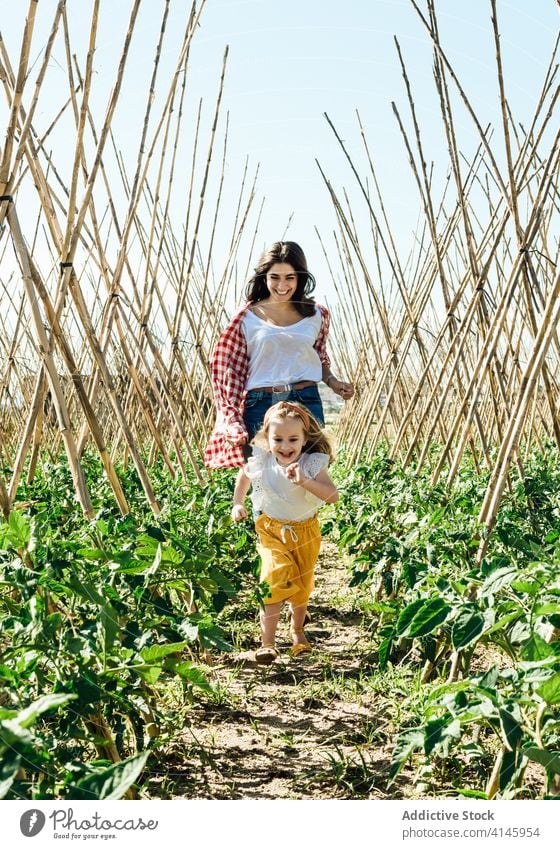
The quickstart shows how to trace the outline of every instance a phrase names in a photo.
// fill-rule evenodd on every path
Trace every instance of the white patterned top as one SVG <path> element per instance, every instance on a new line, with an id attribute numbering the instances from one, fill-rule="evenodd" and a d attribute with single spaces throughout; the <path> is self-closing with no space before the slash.
<path id="1" fill-rule="evenodd" d="M 251 497 L 254 510 L 263 513 L 272 518 L 289 521 L 303 521 L 312 517 L 324 502 L 287 478 L 285 470 L 270 452 L 256 446 L 244 469 L 252 484 Z M 321 470 L 328 468 L 329 456 L 321 453 L 304 454 L 299 457 L 300 467 L 306 477 L 315 478 Z"/>

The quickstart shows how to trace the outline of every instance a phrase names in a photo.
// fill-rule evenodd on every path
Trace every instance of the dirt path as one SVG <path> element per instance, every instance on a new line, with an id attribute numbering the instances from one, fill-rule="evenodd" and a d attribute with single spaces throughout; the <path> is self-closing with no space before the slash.
<path id="1" fill-rule="evenodd" d="M 335 546 L 325 541 L 316 574 L 316 587 L 310 607 L 313 622 L 305 629 L 316 650 L 293 660 L 288 654 L 289 640 L 287 619 L 280 624 L 278 645 L 281 655 L 271 667 L 258 667 L 252 658 L 258 632 L 255 625 L 246 651 L 221 656 L 210 675 L 224 696 L 215 703 L 197 706 L 187 714 L 189 726 L 175 742 L 168 765 L 175 778 L 174 798 L 241 799 L 402 798 L 401 782 L 386 790 L 392 744 L 384 694 L 376 689 L 370 637 L 362 626 L 362 617 L 347 583 L 347 573 Z"/>

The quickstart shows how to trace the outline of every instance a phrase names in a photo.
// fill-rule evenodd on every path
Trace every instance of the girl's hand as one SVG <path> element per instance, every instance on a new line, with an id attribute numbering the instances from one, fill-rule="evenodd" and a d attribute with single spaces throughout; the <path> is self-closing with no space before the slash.
<path id="1" fill-rule="evenodd" d="M 300 466 L 298 462 L 295 462 L 286 467 L 286 477 L 295 484 L 300 486 L 304 484 L 308 479 L 303 473 Z"/>
<path id="2" fill-rule="evenodd" d="M 234 504 L 231 511 L 231 518 L 236 522 L 244 520 L 248 518 L 248 513 L 245 507 L 241 504 Z"/>

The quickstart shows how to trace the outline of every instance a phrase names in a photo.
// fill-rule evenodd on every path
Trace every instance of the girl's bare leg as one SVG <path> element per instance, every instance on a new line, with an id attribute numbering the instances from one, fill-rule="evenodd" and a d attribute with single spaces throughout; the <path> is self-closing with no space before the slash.
<path id="1" fill-rule="evenodd" d="M 307 605 L 302 605 L 297 607 L 291 606 L 291 627 L 293 644 L 295 645 L 300 643 L 305 644 L 308 642 L 304 632 L 304 625 L 307 609 Z"/>
<path id="2" fill-rule="evenodd" d="M 262 645 L 274 645 L 275 641 L 277 628 L 283 602 L 271 604 L 265 604 L 263 609 L 260 614 L 261 636 L 261 641 Z"/>

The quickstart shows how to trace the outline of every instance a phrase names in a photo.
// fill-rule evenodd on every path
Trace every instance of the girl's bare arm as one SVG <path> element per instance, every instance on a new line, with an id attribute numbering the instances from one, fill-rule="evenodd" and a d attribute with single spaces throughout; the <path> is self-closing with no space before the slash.
<path id="1" fill-rule="evenodd" d="M 325 469 L 321 470 L 315 478 L 306 478 L 297 462 L 286 468 L 287 476 L 295 484 L 301 486 L 307 491 L 311 493 L 323 501 L 329 503 L 335 503 L 339 498 L 338 490 Z"/>
<path id="2" fill-rule="evenodd" d="M 251 482 L 242 468 L 237 475 L 234 492 L 233 500 L 233 504 L 231 512 L 231 516 L 234 521 L 239 521 L 248 517 L 248 513 L 244 505 L 245 499 L 250 487 Z"/>

